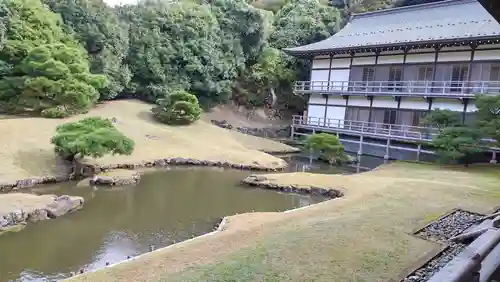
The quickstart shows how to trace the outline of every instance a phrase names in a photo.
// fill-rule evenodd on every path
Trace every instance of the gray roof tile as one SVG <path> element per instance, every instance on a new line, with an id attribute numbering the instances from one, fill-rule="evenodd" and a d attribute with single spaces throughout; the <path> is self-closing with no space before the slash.
<path id="1" fill-rule="evenodd" d="M 345 50 L 350 48 L 369 47 L 405 43 L 415 43 L 423 41 L 444 41 L 458 39 L 471 39 L 489 37 L 500 37 L 500 24 L 475 0 L 448 0 L 446 1 L 384 10 L 354 15 L 343 29 L 329 38 L 312 44 L 285 49 L 288 53 L 295 54 L 312 52 Z"/>

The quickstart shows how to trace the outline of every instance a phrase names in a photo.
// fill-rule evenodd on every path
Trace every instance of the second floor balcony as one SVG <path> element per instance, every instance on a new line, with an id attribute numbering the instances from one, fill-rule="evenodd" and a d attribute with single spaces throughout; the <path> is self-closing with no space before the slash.
<path id="1" fill-rule="evenodd" d="M 410 96 L 431 97 L 454 98 L 472 98 L 477 94 L 493 94 L 500 95 L 500 81 L 296 81 L 294 85 L 294 92 L 300 94 L 316 93 L 320 94 L 341 95 L 387 96 Z"/>

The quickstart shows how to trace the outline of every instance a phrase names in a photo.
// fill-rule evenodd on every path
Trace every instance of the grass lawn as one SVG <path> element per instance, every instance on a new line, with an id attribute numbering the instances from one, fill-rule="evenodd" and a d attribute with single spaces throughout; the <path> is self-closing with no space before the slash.
<path id="1" fill-rule="evenodd" d="M 57 163 L 50 140 L 54 133 L 57 125 L 70 121 L 75 121 L 87 116 L 98 116 L 117 119 L 116 127 L 126 135 L 134 140 L 136 144 L 134 152 L 131 156 L 106 156 L 97 160 L 88 160 L 100 164 L 139 163 L 162 158 L 179 157 L 213 161 L 225 161 L 241 164 L 256 164 L 272 168 L 281 166 L 285 163 L 280 159 L 264 153 L 260 151 L 280 151 L 284 152 L 293 151 L 292 147 L 273 141 L 229 131 L 215 126 L 204 121 L 200 121 L 188 126 L 171 127 L 156 122 L 152 117 L 150 111 L 151 105 L 132 100 L 106 102 L 92 110 L 87 114 L 64 119 L 22 118 L 0 119 L 0 164 L 2 168 L 0 172 L 0 182 L 7 182 L 34 177 L 54 175 L 62 169 Z"/>
<path id="2" fill-rule="evenodd" d="M 373 171 L 355 175 L 326 175 L 303 173 L 268 174 L 267 177 L 277 183 L 336 187 L 344 191 L 345 197 L 321 203 L 309 208 L 287 213 L 255 213 L 230 216 L 227 229 L 214 235 L 171 247 L 116 266 L 72 278 L 77 281 L 285 281 L 387 281 L 399 274 L 419 258 L 438 248 L 437 244 L 408 235 L 416 228 L 457 207 L 483 213 L 491 212 L 500 202 L 500 166 L 474 166 L 467 169 L 460 167 L 440 167 L 433 165 L 409 163 L 392 163 Z"/>

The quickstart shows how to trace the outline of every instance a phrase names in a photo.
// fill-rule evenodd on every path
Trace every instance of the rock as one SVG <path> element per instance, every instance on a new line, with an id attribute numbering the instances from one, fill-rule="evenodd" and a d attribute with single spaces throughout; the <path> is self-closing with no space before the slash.
<path id="1" fill-rule="evenodd" d="M 215 120 L 211 120 L 211 123 L 217 126 L 223 128 L 232 130 L 231 129 L 234 127 L 230 124 L 225 120 L 219 121 Z"/>
<path id="2" fill-rule="evenodd" d="M 64 195 L 59 197 L 52 203 L 48 205 L 45 209 L 47 213 L 48 217 L 53 218 L 60 216 L 79 209 L 83 206 L 85 200 L 81 197 Z"/>
<path id="3" fill-rule="evenodd" d="M 87 182 L 91 185 L 118 186 L 127 185 L 133 185 L 138 183 L 140 179 L 140 174 L 135 171 L 123 169 L 116 169 L 118 170 L 113 170 L 102 173 L 95 175 Z"/>
<path id="4" fill-rule="evenodd" d="M 33 222 L 42 221 L 48 219 L 49 219 L 48 213 L 47 210 L 43 209 L 37 209 L 28 215 L 28 221 Z"/>

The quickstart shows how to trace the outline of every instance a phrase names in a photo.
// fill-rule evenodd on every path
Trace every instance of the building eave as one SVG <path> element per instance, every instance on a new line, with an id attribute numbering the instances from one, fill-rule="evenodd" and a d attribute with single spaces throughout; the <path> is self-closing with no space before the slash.
<path id="1" fill-rule="evenodd" d="M 412 42 L 404 42 L 392 44 L 369 45 L 365 46 L 360 46 L 345 48 L 333 48 L 308 51 L 296 51 L 291 48 L 283 49 L 284 52 L 292 56 L 304 58 L 322 55 L 329 55 L 348 54 L 353 55 L 358 53 L 375 52 L 379 52 L 395 50 L 403 50 L 429 48 L 460 46 L 471 44 L 491 44 L 500 43 L 500 36 L 497 35 L 493 36 L 476 37 L 472 38 L 468 37 L 444 40 L 435 40 Z"/>

